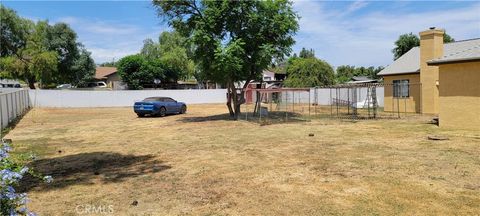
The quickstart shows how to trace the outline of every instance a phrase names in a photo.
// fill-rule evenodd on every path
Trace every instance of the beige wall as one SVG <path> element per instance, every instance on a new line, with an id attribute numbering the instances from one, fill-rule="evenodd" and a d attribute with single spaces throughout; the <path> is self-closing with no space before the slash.
<path id="1" fill-rule="evenodd" d="M 415 113 L 413 112 L 421 113 L 420 87 L 421 89 L 420 80 L 420 76 L 417 72 L 417 74 L 392 75 L 383 77 L 385 86 L 384 89 L 384 110 L 387 112 L 408 112 Z M 410 84 L 409 93 L 409 98 L 393 98 L 393 80 L 403 80 L 408 79 Z"/>
<path id="2" fill-rule="evenodd" d="M 431 30 L 420 32 L 420 81 L 422 84 L 422 92 L 421 90 L 422 98 L 422 113 L 438 114 L 439 110 L 439 96 L 438 87 L 436 84 L 439 79 L 438 66 L 428 66 L 427 61 L 438 58 L 443 56 L 443 39 L 444 31 L 439 29 L 435 29 Z"/>
<path id="3" fill-rule="evenodd" d="M 108 87 L 113 88 L 113 82 L 116 81 L 121 81 L 121 79 L 119 75 L 117 74 L 119 73 L 115 73 L 115 74 L 108 76 L 107 80 L 106 82 Z"/>
<path id="4" fill-rule="evenodd" d="M 439 113 L 439 121 L 441 127 L 459 128 L 466 129 L 480 130 L 480 61 L 475 62 L 446 64 L 439 66 Z"/>

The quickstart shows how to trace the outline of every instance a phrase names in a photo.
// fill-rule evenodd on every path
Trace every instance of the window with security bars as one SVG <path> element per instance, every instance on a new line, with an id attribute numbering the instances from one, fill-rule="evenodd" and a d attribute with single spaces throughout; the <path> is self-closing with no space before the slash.
<path id="1" fill-rule="evenodd" d="M 393 96 L 397 98 L 405 98 L 409 97 L 409 81 L 408 79 L 406 80 L 393 80 Z"/>

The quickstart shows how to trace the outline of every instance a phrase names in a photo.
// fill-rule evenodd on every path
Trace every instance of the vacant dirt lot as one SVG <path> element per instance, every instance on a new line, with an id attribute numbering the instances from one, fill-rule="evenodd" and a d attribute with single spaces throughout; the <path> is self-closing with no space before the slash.
<path id="1" fill-rule="evenodd" d="M 40 173 L 53 175 L 55 181 L 50 186 L 31 179 L 23 184 L 31 200 L 28 207 L 41 215 L 73 215 L 86 212 L 88 206 L 111 207 L 114 215 L 333 215 L 377 215 L 474 215 L 480 213 L 480 135 L 478 131 L 447 131 L 427 123 L 427 119 L 351 121 L 316 119 L 312 121 L 261 126 L 253 122 L 225 120 L 226 107 L 222 105 L 190 105 L 188 114 L 168 116 L 163 118 L 137 118 L 130 108 L 98 109 L 34 109 L 6 137 L 13 139 L 16 152 L 35 152 L 39 157 L 32 165 Z M 429 134 L 449 136 L 450 140 L 442 141 L 426 140 Z"/>

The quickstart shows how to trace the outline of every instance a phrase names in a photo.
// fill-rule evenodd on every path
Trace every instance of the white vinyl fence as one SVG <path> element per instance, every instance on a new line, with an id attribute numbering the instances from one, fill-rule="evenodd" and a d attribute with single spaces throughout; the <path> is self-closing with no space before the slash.
<path id="1" fill-rule="evenodd" d="M 18 117 L 25 113 L 29 109 L 31 105 L 29 99 L 28 90 L 22 89 L 0 89 L 0 129 L 6 128 L 8 124 Z"/>
<path id="2" fill-rule="evenodd" d="M 332 99 L 339 98 L 346 99 L 348 94 L 351 94 L 350 90 L 345 89 L 347 88 L 341 88 L 337 93 L 336 89 L 323 88 L 319 88 L 317 91 L 317 99 L 315 102 L 315 89 L 311 89 L 310 94 L 312 102 L 316 103 L 320 105 L 330 105 Z M 376 87 L 376 95 L 378 106 L 384 107 L 384 87 Z M 356 89 L 358 95 L 355 102 L 361 102 L 367 100 L 367 95 L 368 95 L 366 87 Z M 302 97 L 308 97 L 308 93 L 304 93 L 307 94 Z"/>
<path id="3" fill-rule="evenodd" d="M 305 91 L 289 92 L 284 92 L 285 96 L 280 96 L 284 99 L 289 103 L 295 102 L 296 103 L 315 103 L 319 105 L 329 105 L 332 103 L 332 99 L 338 98 L 347 99 L 347 96 L 351 90 L 347 90 L 346 88 L 341 88 L 337 92 L 335 88 L 329 89 L 331 88 L 311 88 L 309 92 Z M 376 87 L 376 93 L 378 106 L 383 107 L 384 105 L 384 87 Z M 368 95 L 366 87 L 356 89 L 358 95 L 355 102 L 361 102 L 366 100 Z M 253 100 L 255 100 L 255 94 L 253 94 Z"/>
<path id="4" fill-rule="evenodd" d="M 223 103 L 226 102 L 226 89 L 194 89 L 192 90 L 136 90 L 102 91 L 70 90 L 30 90 L 29 93 L 31 101 L 34 107 L 59 107 L 57 108 L 70 107 L 125 107 L 132 106 L 134 102 L 142 100 L 147 97 L 161 96 L 170 97 L 178 101 L 184 102 L 188 104 Z"/>
<path id="5" fill-rule="evenodd" d="M 77 107 L 125 107 L 132 106 L 134 102 L 139 101 L 147 97 L 161 96 L 170 97 L 176 100 L 190 104 L 226 103 L 226 89 L 194 89 L 192 90 L 137 90 L 103 91 L 71 90 L 29 90 L 30 100 L 34 107 L 72 108 Z M 340 92 L 341 95 L 336 96 L 335 89 L 322 88 L 315 90 L 313 87 L 310 92 L 310 98 L 308 92 L 299 92 L 289 95 L 287 100 L 292 101 L 304 102 L 317 103 L 321 105 L 329 105 L 331 101 L 331 97 L 341 97 L 345 92 Z M 377 87 L 377 97 L 379 106 L 383 107 L 383 87 Z M 365 99 L 367 94 L 366 88 L 361 88 L 357 100 L 361 101 Z"/>

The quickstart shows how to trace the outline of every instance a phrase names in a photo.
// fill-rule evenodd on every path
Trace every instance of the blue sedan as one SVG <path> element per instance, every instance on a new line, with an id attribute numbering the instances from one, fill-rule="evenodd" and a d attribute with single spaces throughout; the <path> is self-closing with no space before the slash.
<path id="1" fill-rule="evenodd" d="M 145 115 L 158 116 L 164 116 L 167 114 L 171 114 L 178 113 L 182 114 L 186 113 L 187 109 L 186 104 L 182 102 L 178 102 L 172 98 L 166 97 L 149 97 L 140 102 L 135 102 L 134 107 L 134 111 L 138 117 L 144 117 Z"/>

